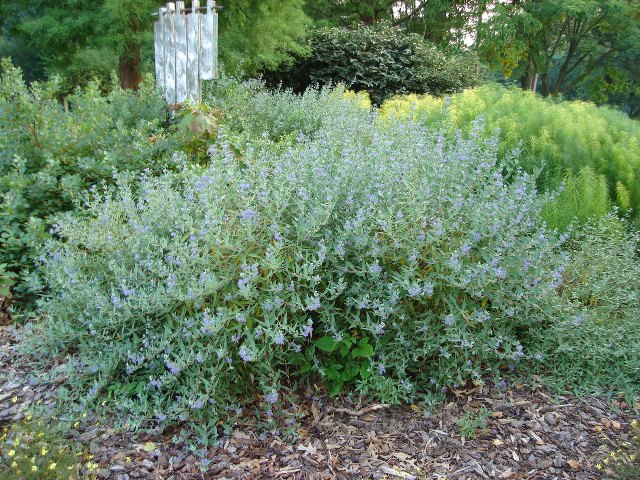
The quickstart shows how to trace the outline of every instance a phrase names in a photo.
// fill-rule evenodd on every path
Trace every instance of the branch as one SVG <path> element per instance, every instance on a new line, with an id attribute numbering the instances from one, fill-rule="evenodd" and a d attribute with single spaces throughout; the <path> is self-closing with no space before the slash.
<path id="1" fill-rule="evenodd" d="M 401 18 L 393 22 L 393 25 L 396 26 L 400 25 L 412 19 L 418 13 L 426 8 L 428 1 L 426 0 L 422 0 L 422 1 L 419 6 L 414 8 L 412 11 Z"/>

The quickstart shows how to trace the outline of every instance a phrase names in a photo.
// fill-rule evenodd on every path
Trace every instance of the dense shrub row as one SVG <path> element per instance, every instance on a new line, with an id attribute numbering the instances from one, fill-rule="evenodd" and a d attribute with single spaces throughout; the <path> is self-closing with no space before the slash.
<path id="1" fill-rule="evenodd" d="M 324 28 L 311 31 L 307 38 L 308 54 L 300 57 L 291 65 L 272 72 L 267 72 L 265 76 L 271 85 L 280 85 L 301 92 L 310 86 L 317 85 L 323 86 L 340 83 L 358 91 L 368 91 L 374 102 L 378 104 L 393 94 L 406 93 L 430 93 L 436 95 L 458 91 L 481 83 L 482 75 L 478 59 L 471 53 L 446 53 L 424 41 L 420 36 L 384 23 L 372 26 L 362 25 L 351 27 Z"/>
<path id="2" fill-rule="evenodd" d="M 314 139 L 297 138 L 285 149 L 258 143 L 257 149 L 245 148 L 241 155 L 223 133 L 211 150 L 211 164 L 207 169 L 193 168 L 183 174 L 143 178 L 139 194 L 124 182 L 116 193 L 93 198 L 87 216 L 62 219 L 41 260 L 51 292 L 41 306 L 48 318 L 31 332 L 31 348 L 46 357 L 71 350 L 72 392 L 77 399 L 93 399 L 111 389 L 113 405 L 138 420 L 193 418 L 215 423 L 230 405 L 261 394 L 267 402 L 283 395 L 282 387 L 310 375 L 320 375 L 334 393 L 347 384 L 390 403 L 413 398 L 429 389 L 438 389 L 491 375 L 528 355 L 526 344 L 530 329 L 542 328 L 565 309 L 556 294 L 563 269 L 555 238 L 535 221 L 544 201 L 535 194 L 534 178 L 512 171 L 507 179 L 497 163 L 495 144 L 462 140 L 446 145 L 443 137 L 409 121 L 379 127 L 367 111 L 346 112 L 340 99 L 333 100 L 339 115 L 315 132 Z"/>
<path id="3" fill-rule="evenodd" d="M 555 102 L 543 99 L 531 92 L 503 88 L 496 85 L 486 85 L 445 98 L 410 96 L 398 97 L 388 101 L 382 107 L 382 116 L 411 116 L 432 127 L 471 132 L 478 117 L 485 123 L 484 138 L 498 134 L 501 159 L 519 147 L 518 164 L 530 172 L 543 169 L 538 182 L 545 190 L 554 190 L 566 179 L 568 190 L 559 200 L 557 207 L 549 209 L 548 220 L 556 226 L 563 227 L 575 216 L 583 220 L 594 214 L 601 215 L 608 211 L 608 198 L 623 211 L 632 208 L 636 216 L 640 205 L 640 124 L 619 112 L 582 102 Z"/>
<path id="4" fill-rule="evenodd" d="M 63 407 L 105 408 L 133 427 L 187 422 L 204 443 L 252 407 L 267 427 L 297 417 L 290 400 L 297 387 L 317 381 L 331 393 L 354 392 L 385 402 L 429 400 L 451 386 L 503 376 L 505 371 L 545 374 L 551 383 L 589 390 L 622 389 L 633 395 L 640 383 L 640 361 L 637 354 L 638 289 L 629 287 L 638 274 L 638 238 L 622 220 L 610 215 L 560 236 L 541 221 L 564 195 L 580 204 L 571 182 L 596 173 L 586 168 L 569 178 L 561 195 L 537 193 L 536 178 L 517 167 L 521 160 L 494 138 L 483 139 L 485 126 L 479 121 L 464 135 L 434 130 L 408 116 L 380 118 L 364 96 L 341 90 L 266 93 L 259 84 L 225 81 L 208 92 L 209 107 L 182 115 L 188 129 L 206 133 L 195 144 L 186 137 L 166 138 L 173 168 L 165 172 L 116 173 L 113 188 L 94 190 L 84 207 L 58 216 L 50 237 L 37 260 L 44 288 L 38 320 L 26 328 L 22 351 L 44 360 L 66 354 L 67 388 L 60 391 Z M 201 154 L 208 143 L 207 162 Z"/>

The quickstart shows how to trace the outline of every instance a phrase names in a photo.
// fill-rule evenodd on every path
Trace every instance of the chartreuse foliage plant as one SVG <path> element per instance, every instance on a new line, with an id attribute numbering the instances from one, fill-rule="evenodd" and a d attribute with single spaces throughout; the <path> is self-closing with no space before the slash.
<path id="1" fill-rule="evenodd" d="M 444 98 L 425 96 L 400 96 L 385 102 L 381 110 L 382 117 L 413 117 L 431 127 L 470 132 L 476 119 L 481 116 L 486 126 L 483 137 L 498 134 L 500 158 L 519 148 L 518 165 L 530 172 L 542 168 L 538 183 L 546 190 L 555 190 L 565 178 L 570 191 L 558 198 L 557 208 L 547 210 L 549 222 L 563 228 L 574 215 L 583 221 L 591 215 L 602 215 L 608 211 L 610 201 L 623 212 L 631 208 L 636 213 L 640 206 L 640 123 L 627 117 L 623 113 L 588 103 L 545 100 L 531 92 L 524 92 L 518 89 L 508 89 L 495 85 L 486 85 Z M 607 196 L 603 195 L 605 184 Z"/>
<path id="2" fill-rule="evenodd" d="M 220 125 L 207 167 L 187 164 L 182 172 L 120 180 L 116 190 L 95 194 L 81 214 L 60 217 L 39 261 L 49 290 L 40 303 L 42 319 L 27 326 L 23 351 L 44 360 L 66 354 L 69 384 L 59 392 L 62 405 L 110 410 L 133 427 L 185 421 L 205 444 L 222 423 L 228 426 L 243 405 L 257 402 L 265 419 L 281 413 L 288 390 L 317 379 L 332 393 L 355 392 L 386 402 L 411 401 L 472 379 L 479 381 L 527 359 L 533 331 L 546 330 L 550 323 L 575 314 L 573 306 L 558 295 L 565 260 L 559 251 L 560 240 L 537 220 L 547 198 L 537 194 L 534 177 L 499 162 L 496 142 L 461 138 L 447 143 L 444 136 L 411 120 L 377 123 L 376 113 L 330 93 L 298 99 L 298 112 L 289 117 L 284 102 L 295 106 L 295 97 L 276 95 L 270 102 L 283 107 L 245 120 L 246 131 L 269 132 L 252 139 Z M 330 118 L 310 124 L 313 114 L 304 115 L 304 105 L 325 105 L 312 110 Z M 248 96 L 248 111 L 268 99 L 260 93 L 255 100 Z M 301 125 L 310 130 L 295 135 L 292 125 Z"/>

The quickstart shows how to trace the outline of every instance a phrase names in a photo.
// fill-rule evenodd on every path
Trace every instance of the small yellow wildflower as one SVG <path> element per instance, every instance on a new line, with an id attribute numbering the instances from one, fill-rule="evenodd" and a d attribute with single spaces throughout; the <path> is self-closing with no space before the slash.
<path id="1" fill-rule="evenodd" d="M 79 426 L 79 422 L 77 421 L 73 424 L 73 428 L 77 428 Z"/>
<path id="2" fill-rule="evenodd" d="M 32 419 L 32 415 L 29 415 L 25 417 L 27 421 L 30 421 Z"/>
<path id="3" fill-rule="evenodd" d="M 603 468 L 601 464 L 597 464 L 596 467 L 597 470 L 601 470 Z"/>
<path id="4" fill-rule="evenodd" d="M 17 402 L 18 398 L 19 397 L 15 396 L 12 398 L 12 402 L 15 403 Z"/>
<path id="5" fill-rule="evenodd" d="M 48 454 L 48 450 L 44 447 L 42 447 L 40 451 L 40 453 L 42 456 L 46 455 L 47 452 Z"/>
<path id="6" fill-rule="evenodd" d="M 90 460 L 94 458 L 94 455 L 92 454 L 88 454 L 86 458 Z"/>
<path id="7" fill-rule="evenodd" d="M 617 456 L 616 455 L 616 452 L 610 452 L 610 456 L 613 457 Z"/>
<path id="8" fill-rule="evenodd" d="M 631 423 L 632 424 L 630 424 L 632 428 L 637 428 L 638 426 L 638 422 L 635 418 Z"/>
<path id="9" fill-rule="evenodd" d="M 34 464 L 31 468 L 31 472 L 32 471 L 34 472 L 38 470 L 38 467 L 35 465 Z"/>
<path id="10" fill-rule="evenodd" d="M 88 415 L 86 413 L 82 413 L 81 416 L 82 417 L 84 418 Z"/>
<path id="11" fill-rule="evenodd" d="M 606 466 L 609 462 L 609 461 L 606 457 L 603 461 L 603 462 Z"/>
<path id="12" fill-rule="evenodd" d="M 17 462 L 13 461 L 11 464 L 11 466 L 12 468 L 16 468 L 17 466 Z"/>
<path id="13" fill-rule="evenodd" d="M 127 463 L 130 463 L 132 460 L 130 456 L 128 456 L 125 458 L 125 462 Z"/>
<path id="14" fill-rule="evenodd" d="M 40 437 L 44 437 L 44 432 L 39 432 L 38 435 Z"/>
<path id="15" fill-rule="evenodd" d="M 13 450 L 9 450 L 8 455 L 11 457 L 15 455 L 15 450 L 11 449 Z"/>
<path id="16" fill-rule="evenodd" d="M 636 458 L 635 454 L 631 454 L 629 457 L 630 461 L 635 461 Z"/>
<path id="17" fill-rule="evenodd" d="M 89 471 L 92 471 L 98 468 L 98 464 L 93 462 L 87 462 L 86 466 Z"/>
<path id="18" fill-rule="evenodd" d="M 49 466 L 49 470 L 54 470 L 56 468 L 57 464 L 58 463 L 52 462 Z"/>

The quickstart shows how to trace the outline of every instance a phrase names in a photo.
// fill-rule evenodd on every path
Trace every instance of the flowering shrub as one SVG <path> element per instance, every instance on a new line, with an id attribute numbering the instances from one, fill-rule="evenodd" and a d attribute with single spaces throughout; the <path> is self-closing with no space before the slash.
<path id="1" fill-rule="evenodd" d="M 331 122 L 321 122 L 311 137 L 300 133 L 283 144 L 262 143 L 237 145 L 222 126 L 207 168 L 185 166 L 182 173 L 154 177 L 143 174 L 134 188 L 123 179 L 115 192 L 94 195 L 83 215 L 61 219 L 40 260 L 50 292 L 41 303 L 42 321 L 28 326 L 23 348 L 41 358 L 67 353 L 70 389 L 62 391 L 63 399 L 80 406 L 105 405 L 134 427 L 150 419 L 162 425 L 186 419 L 204 439 L 215 432 L 220 420 L 229 422 L 243 403 L 260 400 L 265 417 L 277 414 L 287 389 L 309 378 L 320 378 L 334 394 L 347 387 L 389 403 L 412 399 L 427 392 L 494 374 L 528 356 L 528 337 L 571 308 L 558 297 L 563 271 L 555 237 L 536 221 L 545 200 L 536 194 L 535 178 L 497 163 L 497 143 L 461 139 L 446 145 L 443 136 L 409 120 L 378 125 L 372 112 L 341 106 L 336 96 Z"/>
<path id="2" fill-rule="evenodd" d="M 312 137 L 321 127 L 331 125 L 344 116 L 366 118 L 371 107 L 371 103 L 366 92 L 345 91 L 341 85 L 334 89 L 327 88 L 320 90 L 310 88 L 299 95 L 287 90 L 268 92 L 261 81 L 253 80 L 239 82 L 228 77 L 215 82 L 205 83 L 205 96 L 208 103 L 224 112 L 224 122 L 236 136 L 236 143 L 241 137 L 254 144 L 262 137 L 266 137 L 270 140 L 283 142 L 288 139 L 293 139 L 301 133 Z M 337 101 L 340 96 L 347 101 Z"/>
<path id="3" fill-rule="evenodd" d="M 382 116 L 411 116 L 434 128 L 445 128 L 452 132 L 459 129 L 469 132 L 474 128 L 473 123 L 479 117 L 483 117 L 486 125 L 485 137 L 495 135 L 498 130 L 501 158 L 519 146 L 521 150 L 517 163 L 528 172 L 543 168 L 538 185 L 549 191 L 555 189 L 565 177 L 568 169 L 575 174 L 570 179 L 574 194 L 558 198 L 559 209 L 549 211 L 549 218 L 560 227 L 565 227 L 574 215 L 583 221 L 592 215 L 603 215 L 608 209 L 607 198 L 602 195 L 602 184 L 606 184 L 608 196 L 623 212 L 631 208 L 635 217 L 640 207 L 640 124 L 620 112 L 584 102 L 553 101 L 542 99 L 534 93 L 492 85 L 486 85 L 443 98 L 409 95 L 389 99 L 381 108 Z M 592 171 L 586 171 L 583 167 L 589 167 Z"/>

